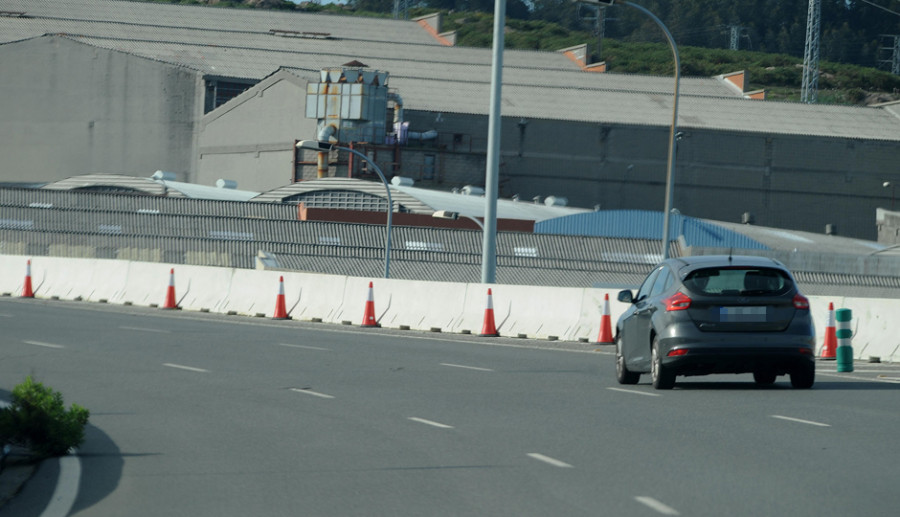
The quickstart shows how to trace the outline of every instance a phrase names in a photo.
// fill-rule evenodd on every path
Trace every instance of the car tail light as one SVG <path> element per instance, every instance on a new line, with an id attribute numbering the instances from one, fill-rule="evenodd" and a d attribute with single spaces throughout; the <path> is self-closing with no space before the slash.
<path id="1" fill-rule="evenodd" d="M 675 311 L 684 310 L 689 309 L 692 299 L 680 291 L 663 300 L 666 306 L 666 311 Z"/>
<path id="2" fill-rule="evenodd" d="M 667 354 L 668 357 L 674 357 L 686 355 L 688 353 L 688 349 L 672 349 L 674 350 L 670 350 Z"/>
<path id="3" fill-rule="evenodd" d="M 793 305 L 795 309 L 802 310 L 809 310 L 810 306 L 809 304 L 809 300 L 801 294 L 797 293 L 793 298 Z"/>

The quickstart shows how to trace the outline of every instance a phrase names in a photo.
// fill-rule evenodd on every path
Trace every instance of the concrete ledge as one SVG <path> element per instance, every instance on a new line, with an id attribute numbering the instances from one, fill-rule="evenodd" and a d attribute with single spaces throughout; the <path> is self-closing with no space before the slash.
<path id="1" fill-rule="evenodd" d="M 23 290 L 27 259 L 32 259 L 32 281 L 36 298 L 87 301 L 159 307 L 164 302 L 169 279 L 169 271 L 174 268 L 176 297 L 182 309 L 248 316 L 273 316 L 280 277 L 284 277 L 286 305 L 290 316 L 297 320 L 359 325 L 362 321 L 370 280 L 372 284 L 376 318 L 382 326 L 390 328 L 465 333 L 482 328 L 486 308 L 487 288 L 491 287 L 496 324 L 501 335 L 582 342 L 595 340 L 599 332 L 604 295 L 609 294 L 612 324 L 628 307 L 616 300 L 617 290 L 590 288 L 558 288 L 542 286 L 494 285 L 420 281 L 184 265 L 88 258 L 32 257 L 21 255 L 0 255 L 0 292 L 18 296 Z M 829 301 L 837 308 L 849 308 L 853 310 L 854 357 L 858 359 L 875 356 L 886 362 L 900 361 L 900 304 L 898 299 L 848 298 L 837 296 L 809 296 L 818 333 L 817 344 L 822 345 Z"/>

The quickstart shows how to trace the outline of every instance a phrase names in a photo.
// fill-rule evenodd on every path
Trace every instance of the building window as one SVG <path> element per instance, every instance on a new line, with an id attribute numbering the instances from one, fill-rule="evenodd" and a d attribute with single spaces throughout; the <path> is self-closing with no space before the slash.
<path id="1" fill-rule="evenodd" d="M 428 180 L 433 180 L 435 175 L 435 170 L 436 156 L 433 154 L 427 154 L 424 156 L 423 179 Z"/>

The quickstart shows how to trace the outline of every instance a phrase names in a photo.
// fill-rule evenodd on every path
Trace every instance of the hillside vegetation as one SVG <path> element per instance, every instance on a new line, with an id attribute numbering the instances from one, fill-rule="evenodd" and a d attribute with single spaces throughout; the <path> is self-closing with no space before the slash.
<path id="1" fill-rule="evenodd" d="M 657 14 L 671 31 L 678 45 L 683 75 L 706 77 L 743 70 L 748 71 L 748 90 L 766 89 L 769 99 L 800 101 L 807 1 L 762 0 L 738 2 L 731 0 L 680 0 L 676 2 L 647 0 L 638 2 Z M 598 45 L 596 11 L 565 0 L 532 0 L 529 7 L 520 0 L 508 0 L 505 39 L 505 48 L 552 51 L 587 43 L 593 61 L 606 61 L 610 73 L 672 75 L 671 52 L 660 29 L 647 17 L 637 10 L 618 6 L 604 9 L 606 38 Z M 900 19 L 862 2 L 839 0 L 822 0 L 822 30 L 820 49 L 818 102 L 854 105 L 872 104 L 900 99 L 900 76 L 875 67 L 883 64 L 880 42 L 884 34 L 897 33 Z M 444 13 L 444 31 L 457 31 L 457 46 L 491 47 L 493 31 L 493 0 L 429 0 L 410 10 L 410 18 L 440 11 Z M 357 0 L 343 4 L 295 3 L 284 0 L 153 0 L 159 2 L 235 7 L 280 9 L 338 13 L 348 15 L 390 17 L 394 0 Z M 739 50 L 729 50 L 731 30 L 735 30 Z"/>

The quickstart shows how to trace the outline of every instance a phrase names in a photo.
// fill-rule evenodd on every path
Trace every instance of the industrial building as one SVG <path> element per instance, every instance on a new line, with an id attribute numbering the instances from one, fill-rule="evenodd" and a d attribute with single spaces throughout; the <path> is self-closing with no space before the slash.
<path id="1" fill-rule="evenodd" d="M 323 164 L 315 152 L 296 151 L 294 142 L 322 136 L 323 111 L 310 105 L 345 85 L 346 114 L 331 137 L 364 153 L 390 176 L 414 178 L 418 187 L 445 191 L 484 184 L 491 50 L 455 47 L 452 34 L 441 34 L 439 15 L 408 21 L 291 12 L 201 7 L 114 0 L 0 0 L 0 156 L 0 182 L 10 184 L 50 183 L 85 174 L 116 174 L 146 178 L 158 170 L 174 173 L 178 181 L 211 186 L 222 180 L 259 193 L 321 176 L 377 179 L 363 162 L 333 151 Z M 739 73 L 727 77 L 681 78 L 674 204 L 684 216 L 723 221 L 875 239 L 875 209 L 889 205 L 892 192 L 881 185 L 900 180 L 900 105 L 849 107 L 764 101 L 743 89 L 748 79 Z M 602 73 L 585 61 L 583 46 L 551 52 L 507 50 L 504 57 L 500 182 L 500 196 L 541 203 L 548 197 L 585 209 L 662 210 L 673 95 L 671 78 Z M 349 87 L 369 88 L 381 105 L 350 113 L 357 95 Z"/>

